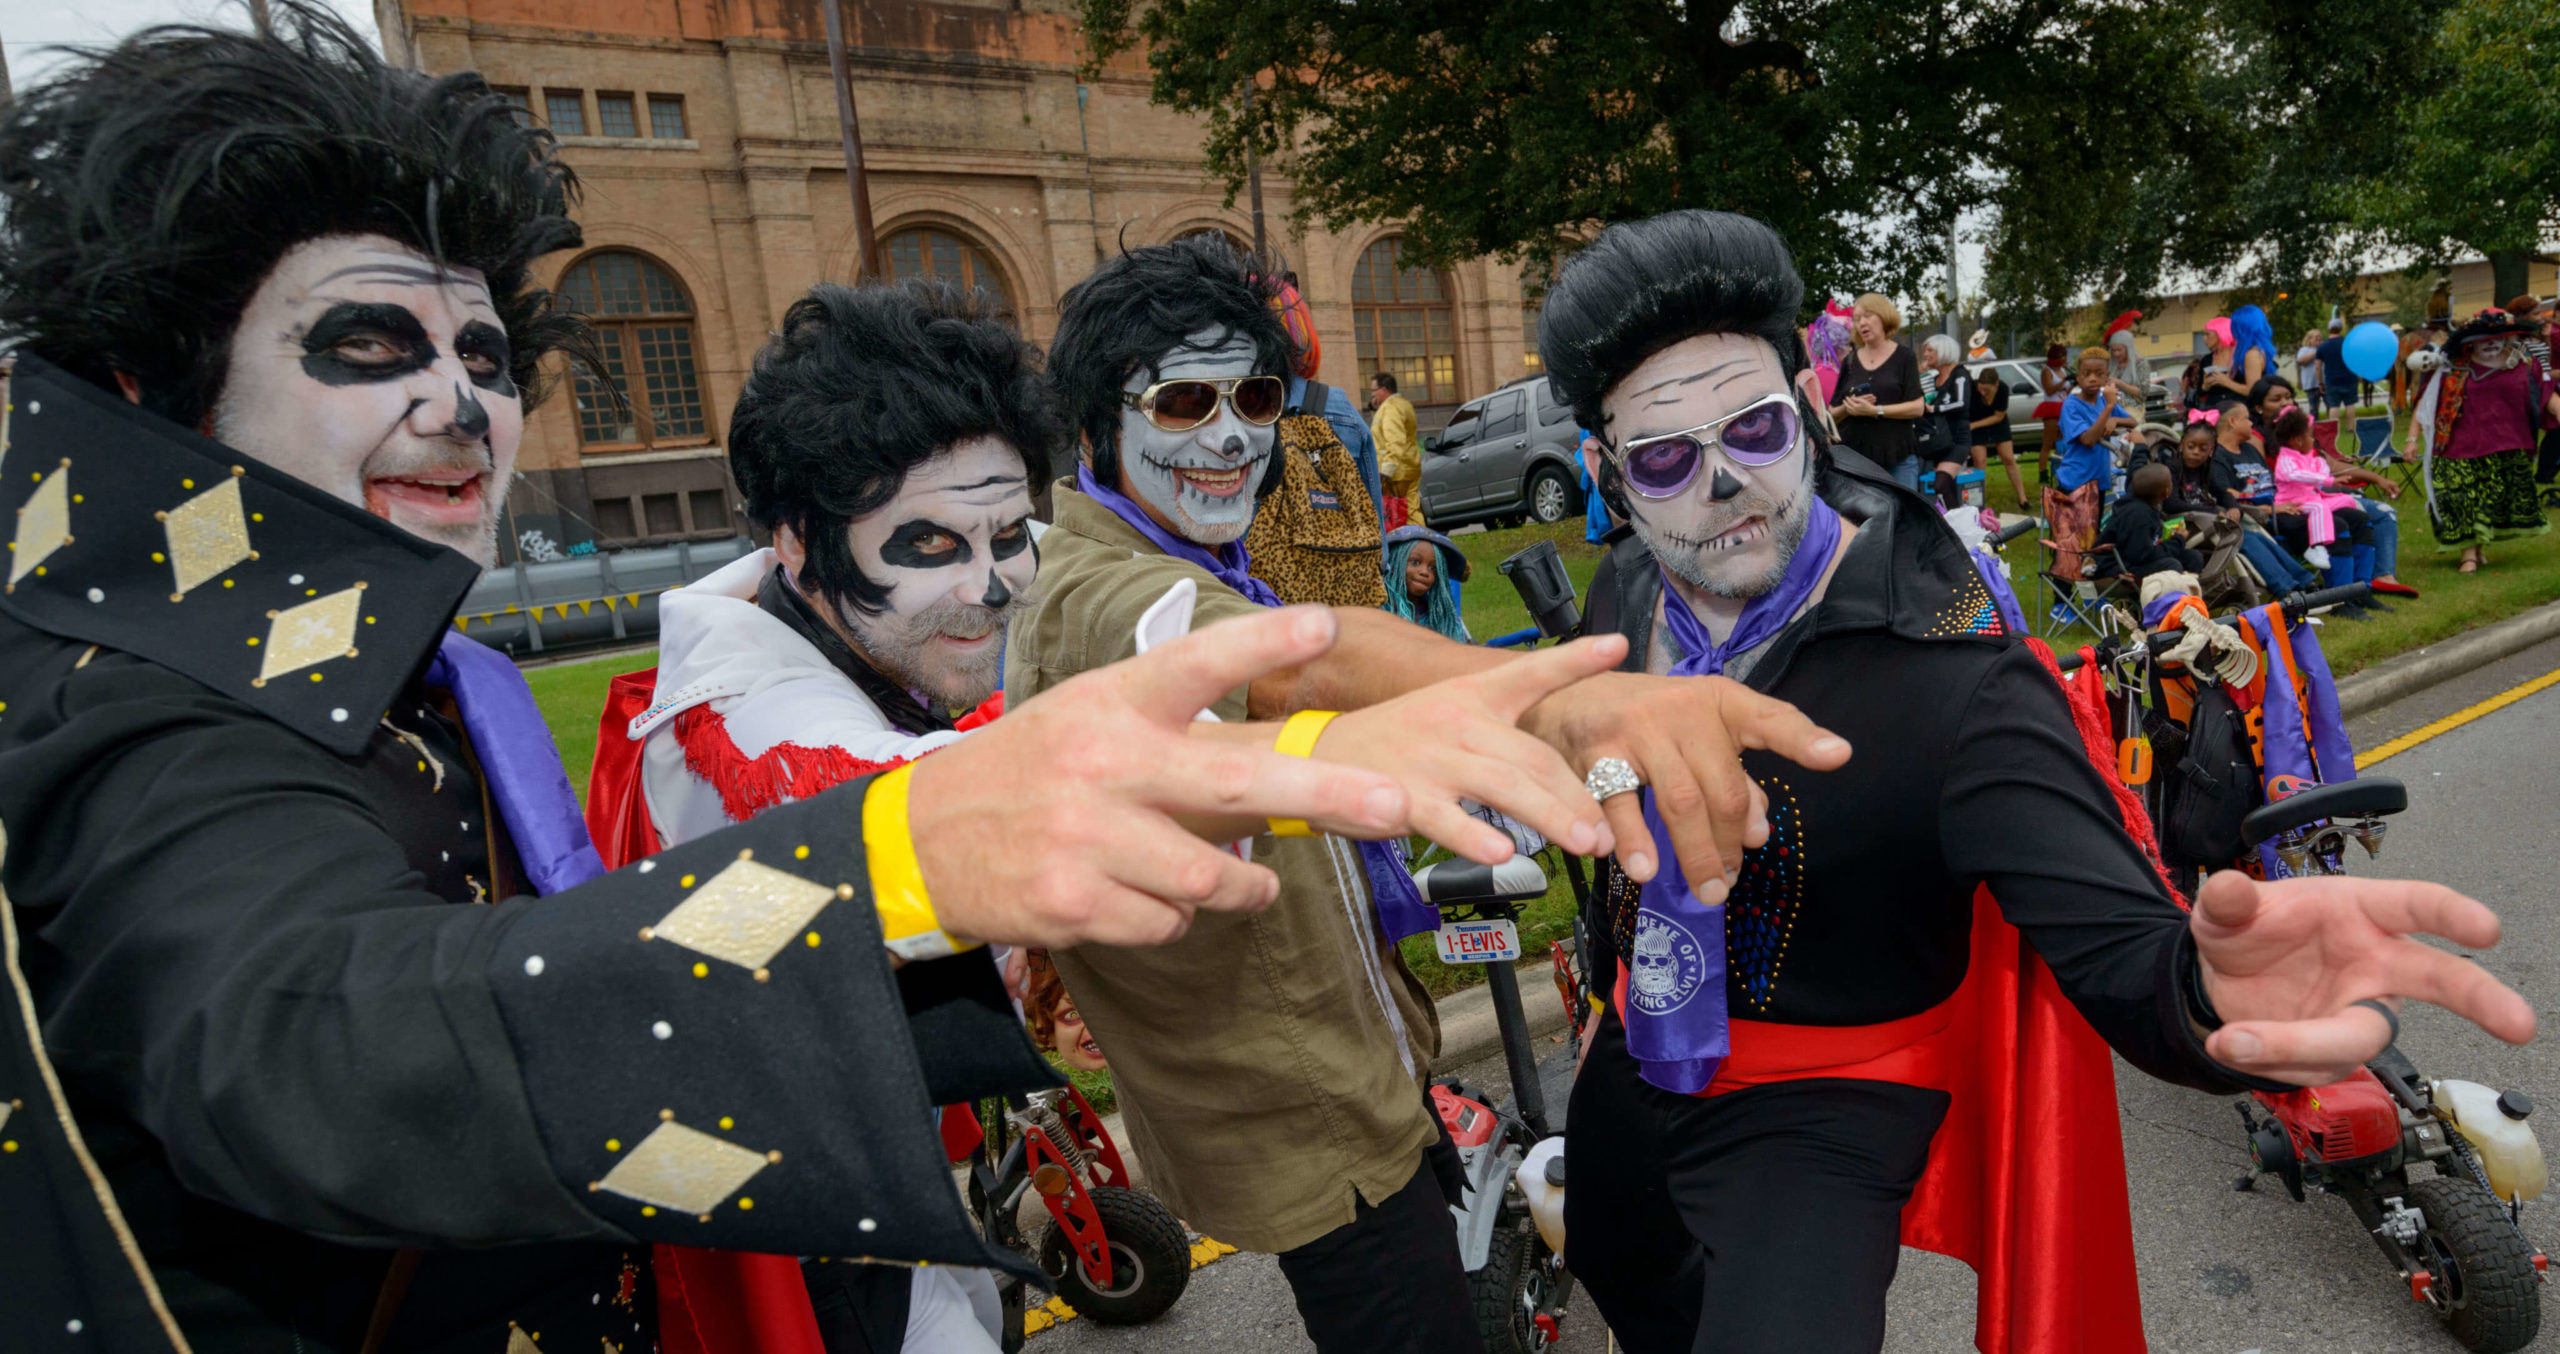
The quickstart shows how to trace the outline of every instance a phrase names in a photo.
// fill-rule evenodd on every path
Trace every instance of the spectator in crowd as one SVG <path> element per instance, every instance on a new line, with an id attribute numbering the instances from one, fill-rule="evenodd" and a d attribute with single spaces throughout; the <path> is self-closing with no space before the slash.
<path id="1" fill-rule="evenodd" d="M 2315 410 L 2324 387 L 2321 371 L 2319 347 L 2321 336 L 2319 329 L 2310 329 L 2305 331 L 2294 355 L 2297 382 L 2300 388 L 2311 392 Z"/>
<path id="2" fill-rule="evenodd" d="M 2232 397 L 2246 397 L 2249 386 L 2232 373 L 2238 352 L 2230 318 L 2217 316 L 2205 326 L 2209 344 L 2209 358 L 2195 397 L 2199 407 L 2216 408 Z"/>
<path id="3" fill-rule="evenodd" d="M 2140 311 L 2129 311 L 2117 318 L 2104 338 L 2109 360 L 2109 379 L 2114 388 L 2116 397 L 2132 409 L 2139 410 L 2147 403 L 2151 373 L 2148 361 L 2138 355 L 2132 325 L 2142 316 Z"/>
<path id="4" fill-rule="evenodd" d="M 1988 360 L 1974 369 L 1967 405 L 1973 466 L 1987 471 L 1988 453 L 1995 450 L 2006 468 L 2018 503 L 2022 509 L 2030 502 L 2017 461 L 2013 434 L 2009 420 L 2009 389 L 1996 368 Z"/>
<path id="5" fill-rule="evenodd" d="M 2304 535 L 2303 554 L 2307 563 L 2326 570 L 2326 583 L 2332 587 L 2371 579 L 2375 561 L 2371 522 L 2353 497 L 2337 492 L 2328 462 L 2313 444 L 2310 414 L 2298 405 L 2283 409 L 2274 423 L 2276 503 L 2297 506 Z M 2361 606 L 2348 607 L 2350 614 L 2361 614 Z"/>
<path id="6" fill-rule="evenodd" d="M 2200 574 L 2205 566 L 2203 556 L 2182 541 L 2167 541 L 2168 527 L 2161 508 L 2172 489 L 2172 473 L 2166 465 L 2155 463 L 2142 466 L 2129 477 L 2129 494 L 2112 508 L 2101 539 L 2114 548 L 2124 573 L 2138 578 L 2169 570 Z"/>
<path id="7" fill-rule="evenodd" d="M 2545 430 L 2541 439 L 2535 478 L 2538 484 L 2549 486 L 2560 477 L 2560 426 Z M 2560 296 L 2540 305 L 2534 317 L 2540 328 L 2542 364 L 2547 380 L 2554 376 L 2550 352 L 2553 325 L 2560 322 Z"/>
<path id="8" fill-rule="evenodd" d="M 1987 329 L 1976 328 L 1968 338 L 1965 360 L 1971 363 L 1989 363 L 1997 360 L 1996 352 L 1988 345 L 1989 334 Z"/>
<path id="9" fill-rule="evenodd" d="M 1024 1003 L 1025 1022 L 1035 1046 L 1056 1053 L 1060 1062 L 1070 1069 L 1091 1072 L 1107 1070 L 1107 1063 L 1044 948 L 1028 950 L 1028 993 Z"/>
<path id="10" fill-rule="evenodd" d="M 2422 326 L 2414 329 L 2394 324 L 2394 331 L 2399 335 L 2398 348 L 2389 382 L 2389 407 L 2395 416 L 2407 413 L 2413 406 L 2421 385 L 2409 367 L 2411 357 L 2429 345 L 2428 331 Z"/>
<path id="11" fill-rule="evenodd" d="M 1967 415 L 1969 376 L 1956 360 L 1959 346 L 1953 336 L 1941 333 L 1924 340 L 1921 368 L 1923 399 L 1930 411 L 1924 416 L 1936 424 L 1934 431 L 1925 423 L 1917 446 L 1938 448 L 1924 473 L 1932 476 L 1931 487 L 1943 508 L 1955 508 L 1962 500 L 1957 479 L 1970 464 L 1971 424 Z"/>
<path id="12" fill-rule="evenodd" d="M 2263 514 L 2267 509 L 2250 507 L 2238 460 L 2221 446 L 2225 419 L 2247 424 L 2236 403 L 2227 410 L 2201 409 L 2190 416 L 2172 472 L 2171 510 L 2191 514 L 2208 512 L 2243 525 L 2242 554 L 2272 590 L 2281 593 L 2317 586 L 2318 577 L 2290 556 L 2251 513 Z M 2253 466 L 2264 473 L 2265 492 L 2272 497 L 2272 470 L 2250 450 Z"/>
<path id="13" fill-rule="evenodd" d="M 2049 484 L 2053 477 L 2053 468 L 2059 442 L 2057 421 L 2060 414 L 2060 402 L 2074 387 L 2074 377 L 2067 347 L 2058 341 L 2049 345 L 2039 375 L 2041 398 L 2033 414 L 2042 424 L 2042 478 Z"/>
<path id="14" fill-rule="evenodd" d="M 2061 437 L 2049 459 L 2054 462 L 2054 486 L 2045 492 L 2045 514 L 2057 547 L 2056 571 L 2067 578 L 2078 578 L 2081 559 L 2094 541 L 2115 467 L 2110 440 L 2134 420 L 2112 397 L 2105 349 L 2091 348 L 2083 350 L 2077 362 L 2078 388 L 2061 401 Z"/>
<path id="15" fill-rule="evenodd" d="M 2432 523 L 2440 548 L 2461 551 L 2460 573 L 2476 573 L 2485 562 L 2485 547 L 2493 541 L 2542 534 L 2550 529 L 2533 484 L 2540 434 L 2560 425 L 2560 395 L 2523 348 L 2527 323 L 2506 311 L 2488 307 L 2454 330 L 2446 368 L 2433 378 L 2433 396 L 2423 399 L 2421 425 L 2429 432 L 2428 493 Z"/>
<path id="16" fill-rule="evenodd" d="M 2296 387 L 2280 375 L 2272 375 L 2258 379 L 2249 392 L 2248 396 L 2254 429 L 2264 438 L 2271 432 L 2276 419 L 2284 410 L 2297 404 L 2299 399 Z"/>
<path id="17" fill-rule="evenodd" d="M 1421 466 L 1417 416 L 1411 403 L 1399 394 L 1397 379 L 1391 372 L 1379 371 L 1372 378 L 1369 403 L 1374 411 L 1371 426 L 1381 482 L 1381 523 L 1389 528 L 1423 520 L 1420 498 Z"/>
<path id="18" fill-rule="evenodd" d="M 2327 336 L 2316 348 L 2316 362 L 2323 403 L 2330 417 L 2346 417 L 2359 402 L 2359 382 L 2354 372 L 2348 367 L 2344 354 L 2344 325 L 2342 319 L 2332 319 Z M 2321 406 L 2315 404 L 2315 414 Z"/>
<path id="19" fill-rule="evenodd" d="M 2253 387 L 2258 381 L 2277 374 L 2278 358 L 2271 324 L 2263 309 L 2254 305 L 2240 307 L 2230 318 L 2230 329 L 2234 345 L 2234 356 L 2231 373 L 2243 388 Z"/>
<path id="20" fill-rule="evenodd" d="M 1917 491 L 1922 467 L 1917 452 L 1916 421 L 1927 412 L 1918 362 L 1908 347 L 1894 341 L 1901 324 L 1901 313 L 1889 298 L 1870 292 L 1854 301 L 1854 346 L 1844 355 L 1831 412 L 1845 444 L 1893 476 L 1903 487 Z"/>
<path id="21" fill-rule="evenodd" d="M 1387 538 L 1388 611 L 1460 643 L 1473 643 L 1460 611 L 1459 588 L 1471 575 L 1470 561 L 1448 537 L 1424 527 L 1409 524 L 1392 530 Z"/>

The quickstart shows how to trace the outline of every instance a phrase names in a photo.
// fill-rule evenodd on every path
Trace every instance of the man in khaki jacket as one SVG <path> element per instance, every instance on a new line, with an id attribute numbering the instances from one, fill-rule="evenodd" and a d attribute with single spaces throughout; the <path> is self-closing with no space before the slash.
<path id="1" fill-rule="evenodd" d="M 1371 430 L 1377 446 L 1383 496 L 1403 499 L 1408 522 L 1422 523 L 1420 446 L 1417 415 L 1411 402 L 1398 394 L 1395 375 L 1381 370 L 1373 376 L 1370 393 L 1374 411 Z"/>
<path id="2" fill-rule="evenodd" d="M 1248 850 L 1281 877 L 1278 902 L 1248 919 L 1202 913 L 1184 938 L 1158 951 L 1083 946 L 1052 952 L 1069 991 L 1111 1059 L 1132 1142 L 1152 1185 L 1193 1227 L 1243 1248 L 1277 1254 L 1312 1339 L 1322 1352 L 1478 1349 L 1448 1206 L 1458 1195 L 1431 1158 L 1452 1156 L 1423 1096 L 1439 1037 L 1433 1009 L 1392 942 L 1431 922 L 1396 866 L 1344 840 L 1264 834 Z M 1186 621 L 1204 624 L 1274 604 L 1240 547 L 1261 494 L 1277 481 L 1273 456 L 1289 350 L 1256 265 L 1211 236 L 1126 252 L 1068 293 L 1048 369 L 1085 449 L 1077 476 L 1056 486 L 1056 522 L 1042 539 L 1039 593 L 1009 624 L 1006 689 L 1012 704 L 1136 651 L 1141 627 L 1167 629 L 1159 605 L 1179 582 L 1197 589 Z M 1589 852 L 1628 842 L 1627 869 L 1654 872 L 1630 794 L 1599 806 L 1569 779 L 1603 755 L 1630 760 L 1655 784 L 1686 784 L 1695 878 L 1717 880 L 1767 828 L 1733 752 L 1744 741 L 1826 768 L 1846 759 L 1846 745 L 1731 684 L 1710 687 L 1604 672 L 1549 695 L 1531 689 L 1531 665 L 1610 666 L 1624 655 L 1614 639 L 1515 660 L 1441 639 L 1380 611 L 1339 609 L 1338 655 L 1232 692 L 1211 709 L 1225 721 L 1431 698 L 1408 695 L 1426 682 L 1467 676 L 1516 685 L 1519 728 L 1478 729 L 1432 749 L 1451 771 L 1520 737 L 1545 740 L 1571 765 L 1549 804 L 1543 785 L 1521 795 L 1568 849 Z M 1507 856 L 1509 839 L 1487 827 L 1477 859 Z M 1407 719 L 1437 723 L 1443 713 L 1417 703 Z"/>

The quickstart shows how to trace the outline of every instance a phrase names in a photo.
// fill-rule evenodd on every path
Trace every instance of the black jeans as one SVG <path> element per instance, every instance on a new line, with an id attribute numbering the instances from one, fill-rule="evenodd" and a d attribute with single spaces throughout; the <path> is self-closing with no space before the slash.
<path id="1" fill-rule="evenodd" d="M 1900 1219 L 1950 1099 L 1944 1092 L 1872 1081 L 1812 1080 L 1748 1089 L 1707 1099 L 1675 1095 L 1643 1083 L 1613 1013 L 1594 1032 L 1596 1044 L 1575 1085 L 1568 1118 L 1567 1259 L 1628 1354 L 1873 1354 L 1883 1343 L 1885 1296 L 1898 1264 Z"/>
<path id="2" fill-rule="evenodd" d="M 1444 1131 L 1441 1141 L 1428 1148 L 1409 1182 L 1377 1206 L 1360 1200 L 1352 1222 L 1277 1257 L 1309 1336 L 1321 1354 L 1478 1354 L 1483 1348 L 1473 1315 L 1467 1276 L 1461 1266 L 1450 1199 L 1433 1158 L 1443 1153 L 1455 1157 Z"/>

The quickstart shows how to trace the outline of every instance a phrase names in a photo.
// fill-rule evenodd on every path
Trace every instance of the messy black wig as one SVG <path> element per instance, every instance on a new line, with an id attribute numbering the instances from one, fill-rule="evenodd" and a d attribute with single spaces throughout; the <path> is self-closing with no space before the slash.
<path id="1" fill-rule="evenodd" d="M 1116 489 L 1119 475 L 1117 434 L 1124 405 L 1123 386 L 1134 373 L 1145 371 L 1151 383 L 1161 361 L 1203 330 L 1217 330 L 1252 341 L 1257 351 L 1256 372 L 1288 379 L 1297 350 L 1277 312 L 1278 268 L 1267 259 L 1240 253 L 1216 232 L 1200 232 L 1164 245 L 1132 249 L 1107 262 L 1066 293 L 1049 354 L 1049 371 L 1066 418 L 1090 449 L 1095 479 Z M 1265 496 L 1280 483 L 1283 458 L 1274 454 L 1256 496 Z"/>
<path id="2" fill-rule="evenodd" d="M 732 413 L 728 460 L 750 519 L 768 530 L 788 525 L 808 552 L 802 585 L 823 594 L 842 614 L 878 614 L 886 605 L 889 589 L 864 575 L 849 550 L 846 525 L 894 499 L 909 472 L 961 440 L 997 436 L 1023 458 L 1026 475 L 1036 487 L 1063 435 L 1034 349 L 1003 321 L 991 297 L 942 282 L 914 279 L 855 287 L 822 283 L 788 307 L 777 335 L 762 348 Z"/>
<path id="3" fill-rule="evenodd" d="M 535 258 L 581 242 L 568 213 L 576 185 L 545 131 L 523 127 L 476 73 L 436 77 L 387 67 L 340 18 L 303 0 L 274 0 L 271 38 L 192 26 L 151 27 L 108 49 L 81 53 L 63 72 L 22 93 L 0 124 L 0 332 L 89 381 L 114 391 L 119 373 L 134 379 L 146 407 L 187 426 L 199 426 L 220 393 L 239 316 L 281 255 L 303 242 L 330 235 L 379 234 L 484 275 L 513 347 L 512 377 L 530 406 L 539 396 L 537 364 L 552 350 L 586 353 L 585 327 L 527 281 Z"/>
<path id="4" fill-rule="evenodd" d="M 1789 382 L 1809 365 L 1797 319 L 1804 289 L 1785 244 L 1768 225 L 1740 214 L 1685 208 L 1609 227 L 1567 262 L 1545 297 L 1537 334 L 1541 360 L 1557 402 L 1571 405 L 1580 424 L 1605 444 L 1615 445 L 1601 410 L 1604 394 L 1654 354 L 1695 334 L 1734 333 L 1760 337 L 1775 347 Z M 1597 483 L 1605 502 L 1624 519 L 1627 510 L 1614 460 L 1603 456 Z M 1819 422 L 1808 408 L 1804 422 L 1819 451 L 1823 444 Z"/>

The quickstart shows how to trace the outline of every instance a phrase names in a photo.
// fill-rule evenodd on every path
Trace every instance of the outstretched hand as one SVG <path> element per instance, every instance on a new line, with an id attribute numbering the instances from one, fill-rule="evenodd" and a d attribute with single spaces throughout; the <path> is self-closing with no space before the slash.
<path id="1" fill-rule="evenodd" d="M 1522 713 L 1565 687 L 1613 668 L 1625 656 L 1626 640 L 1612 634 L 1548 649 L 1466 676 L 1448 679 L 1332 720 L 1315 746 L 1314 756 L 1380 771 L 1404 786 L 1411 816 L 1406 828 L 1480 863 L 1500 863 L 1515 850 L 1510 835 L 1467 814 L 1456 801 L 1469 798 L 1506 814 L 1577 855 L 1602 855 L 1615 848 L 1608 822 L 1576 772 L 1553 748 L 1517 727 Z"/>
<path id="2" fill-rule="evenodd" d="M 2445 1007 L 2508 1043 L 2521 1044 L 2533 1038 L 2537 1017 L 2528 1002 L 2477 964 L 2411 939 L 2417 932 L 2437 935 L 2470 949 L 2495 946 L 2502 928 L 2496 915 L 2476 901 L 2436 884 L 2333 876 L 2259 882 L 2232 870 L 2208 878 L 2190 918 L 2207 997 L 2225 1024 L 2207 1040 L 2207 1051 L 2226 1066 L 2251 1075 L 2308 1086 L 2336 1081 L 2381 1052 L 2390 1039 L 2390 1022 L 2357 1001 L 2415 999 Z"/>
<path id="3" fill-rule="evenodd" d="M 1396 781 L 1372 771 L 1189 736 L 1196 712 L 1267 672 L 1312 661 L 1335 642 L 1336 620 L 1324 607 L 1292 607 L 1210 625 L 1137 657 L 1084 673 L 1008 711 L 1003 718 L 915 763 L 909 797 L 909 829 L 923 880 L 945 930 L 964 938 L 1033 945 L 1164 944 L 1182 936 L 1198 909 L 1252 911 L 1276 898 L 1277 876 L 1208 843 L 1175 820 L 1301 818 L 1324 829 L 1374 837 L 1391 832 L 1407 818 L 1406 794 Z"/>

